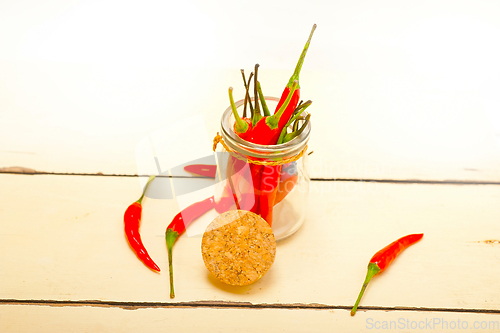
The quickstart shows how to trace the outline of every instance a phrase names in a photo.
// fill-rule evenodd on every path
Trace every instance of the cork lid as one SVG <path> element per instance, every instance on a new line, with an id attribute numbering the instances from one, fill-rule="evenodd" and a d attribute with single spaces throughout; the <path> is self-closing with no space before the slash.
<path id="1" fill-rule="evenodd" d="M 240 210 L 233 210 L 222 214 L 212 221 L 204 233 L 201 246 L 203 259 L 206 267 L 215 277 L 226 284 L 242 286 L 250 284 L 261 278 L 269 269 L 274 262 L 276 251 L 276 242 L 272 229 L 263 218 L 251 212 Z"/>

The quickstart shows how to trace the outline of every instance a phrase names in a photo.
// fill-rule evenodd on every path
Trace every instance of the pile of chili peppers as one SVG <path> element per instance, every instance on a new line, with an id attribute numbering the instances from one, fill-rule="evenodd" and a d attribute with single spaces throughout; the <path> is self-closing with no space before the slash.
<path id="1" fill-rule="evenodd" d="M 230 103 L 235 121 L 233 130 L 240 138 L 252 143 L 264 145 L 275 145 L 285 143 L 292 140 L 303 132 L 309 122 L 310 114 L 305 115 L 305 109 L 310 106 L 312 102 L 299 103 L 300 97 L 299 75 L 316 26 L 314 25 L 293 73 L 284 90 L 273 114 L 269 110 L 258 77 L 259 64 L 250 75 L 247 82 L 243 69 L 241 71 L 245 89 L 245 94 L 242 117 L 238 113 L 234 102 L 232 86 L 228 89 Z M 249 161 L 249 168 L 244 168 L 247 162 L 230 155 L 227 170 L 227 182 L 222 198 L 226 197 L 235 198 L 235 203 L 237 208 L 251 211 L 262 216 L 271 226 L 273 221 L 273 208 L 275 204 L 280 202 L 293 188 L 297 180 L 297 174 L 287 175 L 282 172 L 284 168 L 288 169 L 291 165 L 267 165 L 255 164 Z M 254 94 L 253 105 L 249 93 L 252 77 Z M 247 104 L 250 111 L 250 117 L 247 117 Z M 249 169 L 249 175 L 243 175 Z M 288 133 L 290 127 L 292 132 Z"/>

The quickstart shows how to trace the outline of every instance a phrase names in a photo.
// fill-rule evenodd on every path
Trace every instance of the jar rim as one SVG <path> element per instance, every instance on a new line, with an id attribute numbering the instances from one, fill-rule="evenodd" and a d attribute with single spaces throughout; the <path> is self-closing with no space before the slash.
<path id="1" fill-rule="evenodd" d="M 234 118 L 231 107 L 230 105 L 224 112 L 221 118 L 221 125 L 222 137 L 228 146 L 235 151 L 244 155 L 261 158 L 274 158 L 272 159 L 288 157 L 296 155 L 302 151 L 307 144 L 310 136 L 311 128 L 311 124 L 310 120 L 302 133 L 291 141 L 277 145 L 263 145 L 249 142 L 240 138 L 233 130 Z M 279 102 L 279 98 L 270 96 L 265 96 L 266 101 Z M 243 106 L 244 101 L 243 99 L 235 102 L 236 108 Z M 252 102 L 254 99 L 252 96 L 251 98 Z"/>

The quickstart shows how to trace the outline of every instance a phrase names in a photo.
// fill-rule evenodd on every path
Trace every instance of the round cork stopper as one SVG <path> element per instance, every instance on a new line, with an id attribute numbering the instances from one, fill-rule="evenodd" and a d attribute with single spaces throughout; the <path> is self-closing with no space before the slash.
<path id="1" fill-rule="evenodd" d="M 274 262 L 276 251 L 276 242 L 272 229 L 264 219 L 252 212 L 240 210 L 233 210 L 222 214 L 212 221 L 204 233 L 201 246 L 203 259 L 206 267 L 219 280 L 227 284 L 241 286 L 250 284 L 261 278 L 269 269 Z"/>

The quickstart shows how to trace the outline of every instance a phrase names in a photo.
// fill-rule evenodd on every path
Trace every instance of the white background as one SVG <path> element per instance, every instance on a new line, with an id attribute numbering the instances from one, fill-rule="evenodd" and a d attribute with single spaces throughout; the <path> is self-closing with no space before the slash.
<path id="1" fill-rule="evenodd" d="M 279 96 L 292 72 L 313 23 L 318 25 L 301 74 L 302 97 L 312 101 L 311 173 L 312 177 L 417 179 L 500 181 L 500 39 L 500 3 L 496 1 L 158 1 L 5 1 L 0 1 L 0 167 L 19 166 L 49 172 L 136 174 L 135 148 L 138 143 L 156 130 L 191 116 L 202 115 L 210 138 L 216 134 L 222 112 L 228 105 L 227 88 L 234 85 L 236 100 L 244 96 L 239 69 L 244 68 L 249 73 L 255 63 L 261 64 L 259 75 L 265 94 Z"/>

